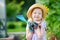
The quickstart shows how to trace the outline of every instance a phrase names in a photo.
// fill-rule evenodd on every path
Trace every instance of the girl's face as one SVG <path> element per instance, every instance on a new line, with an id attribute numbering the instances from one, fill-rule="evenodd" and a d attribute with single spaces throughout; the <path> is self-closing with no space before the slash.
<path id="1" fill-rule="evenodd" d="M 33 10 L 32 15 L 32 19 L 35 21 L 40 21 L 42 18 L 42 10 L 37 8 Z"/>

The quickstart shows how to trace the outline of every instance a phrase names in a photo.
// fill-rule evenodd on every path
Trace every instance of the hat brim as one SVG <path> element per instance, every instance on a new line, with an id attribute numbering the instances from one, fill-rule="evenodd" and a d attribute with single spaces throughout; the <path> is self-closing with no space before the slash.
<path id="1" fill-rule="evenodd" d="M 30 18 L 31 18 L 31 14 L 33 9 L 35 8 L 39 8 L 43 10 L 43 12 L 44 18 L 45 16 L 47 12 L 47 11 L 46 7 L 41 4 L 34 4 L 28 9 L 27 13 L 27 17 Z"/>

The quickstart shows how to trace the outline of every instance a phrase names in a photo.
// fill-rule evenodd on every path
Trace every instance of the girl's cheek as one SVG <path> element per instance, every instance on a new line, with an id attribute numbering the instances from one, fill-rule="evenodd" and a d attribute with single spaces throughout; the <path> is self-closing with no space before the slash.
<path id="1" fill-rule="evenodd" d="M 37 17 L 35 16 L 37 15 L 33 15 L 33 18 Z"/>
<path id="2" fill-rule="evenodd" d="M 34 19 L 36 17 L 34 14 Z"/>
<path id="3" fill-rule="evenodd" d="M 42 18 L 42 15 L 38 16 Z"/>

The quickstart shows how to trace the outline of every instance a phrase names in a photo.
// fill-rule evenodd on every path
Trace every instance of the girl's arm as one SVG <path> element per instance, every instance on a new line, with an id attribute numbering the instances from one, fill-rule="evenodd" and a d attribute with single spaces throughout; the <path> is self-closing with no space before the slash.
<path id="1" fill-rule="evenodd" d="M 32 40 L 33 32 L 31 32 L 30 33 L 29 28 L 27 24 L 26 31 L 26 39 L 28 40 Z"/>

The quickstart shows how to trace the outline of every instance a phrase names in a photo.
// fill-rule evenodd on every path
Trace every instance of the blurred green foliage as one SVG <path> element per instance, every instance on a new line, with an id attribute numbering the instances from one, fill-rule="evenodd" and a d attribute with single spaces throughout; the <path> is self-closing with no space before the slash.
<path id="1" fill-rule="evenodd" d="M 26 31 L 25 28 L 27 26 L 22 26 L 22 24 L 27 25 L 23 23 L 25 22 L 17 21 L 19 22 L 11 21 L 9 22 L 7 22 L 7 31 L 10 32 L 25 32 Z"/>
<path id="2" fill-rule="evenodd" d="M 10 23 L 8 26 L 8 29 L 15 29 L 16 27 L 14 23 Z"/>
<path id="3" fill-rule="evenodd" d="M 8 21 L 12 21 L 10 20 L 15 21 L 16 20 L 16 16 L 19 14 L 23 14 L 26 19 L 26 13 L 29 7 L 34 3 L 35 3 L 35 0 L 6 0 L 6 6 L 7 18 Z M 28 3 L 28 1 L 29 1 L 29 2 Z"/>
<path id="4" fill-rule="evenodd" d="M 21 26 L 25 28 L 26 28 L 27 23 L 25 22 L 21 22 Z"/>
<path id="5" fill-rule="evenodd" d="M 14 17 L 22 10 L 22 6 L 24 3 L 24 1 L 22 1 L 19 3 L 16 2 L 16 0 L 12 0 L 14 1 L 7 3 L 6 7 L 7 17 L 10 18 Z"/>
<path id="6" fill-rule="evenodd" d="M 57 40 L 59 40 L 60 36 L 60 0 L 45 0 L 47 1 L 43 0 L 36 0 L 37 3 L 40 3 L 46 5 L 49 9 L 49 11 L 46 17 L 47 25 L 48 30 L 46 31 L 51 32 L 51 34 L 55 35 L 57 38 Z"/>

